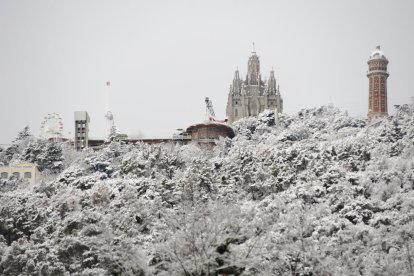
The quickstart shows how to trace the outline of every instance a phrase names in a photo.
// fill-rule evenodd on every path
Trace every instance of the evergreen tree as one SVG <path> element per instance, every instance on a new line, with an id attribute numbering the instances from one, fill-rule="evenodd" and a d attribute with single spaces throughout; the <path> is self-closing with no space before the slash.
<path id="1" fill-rule="evenodd" d="M 18 143 L 32 137 L 32 133 L 31 135 L 29 126 L 25 126 L 22 131 L 19 132 L 17 136 L 13 142 L 14 143 Z"/>
<path id="2" fill-rule="evenodd" d="M 18 160 L 20 160 L 20 155 L 29 142 L 33 140 L 33 136 L 31 135 L 29 126 L 25 126 L 23 130 L 19 132 L 17 136 L 13 141 L 11 145 L 4 151 L 0 153 L 0 163 L 3 163 L 4 165 L 8 165 L 13 159 Z"/>
<path id="3" fill-rule="evenodd" d="M 400 111 L 396 117 L 392 116 L 366 129 L 366 121 L 352 118 L 333 107 L 303 109 L 296 115 L 280 114 L 278 127 L 268 123 L 268 112 L 253 118 L 246 118 L 234 123 L 237 134 L 228 145 L 208 150 L 193 144 L 183 146 L 138 144 L 128 145 L 114 141 L 99 151 L 89 150 L 74 155 L 60 175 L 49 175 L 50 181 L 38 183 L 33 186 L 16 185 L 14 177 L 0 181 L 0 275 L 7 275 L 277 275 L 412 275 L 414 268 L 414 118 L 411 113 Z M 39 164 L 43 170 L 60 171 L 61 145 L 46 141 L 35 141 L 26 146 L 22 159 Z M 393 145 L 399 148 L 390 154 Z"/>
<path id="4" fill-rule="evenodd" d="M 62 171 L 63 167 L 63 156 L 61 144 L 56 142 L 42 140 L 38 140 L 34 142 L 30 142 L 24 150 L 22 154 L 22 159 L 28 162 L 37 164 L 39 170 L 42 171 L 46 170 L 52 173 L 58 173 Z"/>

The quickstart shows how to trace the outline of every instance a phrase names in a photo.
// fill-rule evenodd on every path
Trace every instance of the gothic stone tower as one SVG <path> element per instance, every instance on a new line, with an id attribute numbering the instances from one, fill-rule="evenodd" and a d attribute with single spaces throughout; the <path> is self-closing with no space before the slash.
<path id="1" fill-rule="evenodd" d="M 238 69 L 235 72 L 233 80 L 229 93 L 226 113 L 230 123 L 232 123 L 241 118 L 251 116 L 255 116 L 267 109 L 272 109 L 278 112 L 283 112 L 283 100 L 280 94 L 279 87 L 276 83 L 273 68 L 270 73 L 269 80 L 264 82 L 261 78 L 259 57 L 255 54 L 257 53 L 252 51 L 252 55 L 249 57 L 247 75 L 244 81 L 240 78 Z"/>
<path id="2" fill-rule="evenodd" d="M 369 97 L 368 120 L 370 122 L 374 122 L 384 116 L 388 116 L 387 107 L 387 79 L 389 75 L 387 68 L 388 60 L 380 49 L 380 46 L 377 46 L 374 52 L 370 56 L 368 61 L 369 69 L 367 73 L 367 77 L 369 78 Z"/>

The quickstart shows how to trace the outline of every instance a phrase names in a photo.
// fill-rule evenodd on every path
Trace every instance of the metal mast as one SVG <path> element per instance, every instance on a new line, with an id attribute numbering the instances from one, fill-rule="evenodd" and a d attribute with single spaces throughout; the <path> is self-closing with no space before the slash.
<path id="1" fill-rule="evenodd" d="M 114 127 L 114 120 L 112 112 L 110 111 L 109 104 L 109 95 L 110 83 L 108 80 L 106 83 L 105 103 L 105 112 L 106 124 L 107 138 L 109 138 Z"/>

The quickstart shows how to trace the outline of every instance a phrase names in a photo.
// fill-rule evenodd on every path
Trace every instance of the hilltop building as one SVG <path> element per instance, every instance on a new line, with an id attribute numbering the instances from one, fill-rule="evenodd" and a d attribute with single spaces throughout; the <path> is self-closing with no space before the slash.
<path id="1" fill-rule="evenodd" d="M 260 70 L 260 61 L 255 51 L 254 50 L 248 60 L 248 68 L 246 78 L 244 81 L 240 78 L 238 69 L 236 70 L 234 76 L 232 84 L 230 87 L 226 112 L 229 122 L 232 123 L 238 119 L 250 116 L 255 116 L 267 109 L 273 109 L 279 113 L 283 112 L 283 100 L 280 93 L 279 86 L 276 82 L 273 69 L 271 70 L 269 79 L 264 81 L 262 80 Z"/>
<path id="2" fill-rule="evenodd" d="M 224 123 L 220 123 L 212 121 L 208 121 L 192 125 L 187 128 L 186 133 L 192 139 L 190 140 L 202 145 L 206 143 L 210 144 L 214 144 L 222 137 L 226 137 L 233 138 L 235 135 L 234 130 L 228 125 Z"/>
<path id="3" fill-rule="evenodd" d="M 81 150 L 88 147 L 89 145 L 89 125 L 90 119 L 88 113 L 85 111 L 76 111 L 74 115 L 75 123 L 75 130 L 74 145 L 76 150 Z"/>
<path id="4" fill-rule="evenodd" d="M 36 165 L 31 163 L 21 163 L 17 164 L 12 164 L 8 166 L 1 166 L 0 169 L 0 178 L 3 179 L 7 179 L 12 176 L 22 180 L 27 183 L 32 185 L 36 183 L 38 179 L 39 173 L 39 172 Z"/>
<path id="5" fill-rule="evenodd" d="M 368 121 L 372 123 L 388 115 L 388 111 L 387 92 L 387 78 L 390 76 L 387 70 L 388 60 L 380 49 L 380 46 L 377 46 L 373 53 L 371 54 L 367 63 L 369 67 L 367 74 L 368 79 L 369 77 L 369 98 L 368 117 Z"/>

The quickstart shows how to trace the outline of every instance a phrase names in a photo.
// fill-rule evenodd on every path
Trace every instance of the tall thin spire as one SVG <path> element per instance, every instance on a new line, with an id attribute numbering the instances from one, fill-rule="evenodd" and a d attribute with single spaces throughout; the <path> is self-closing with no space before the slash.
<path id="1" fill-rule="evenodd" d="M 237 68 L 234 75 L 233 82 L 232 87 L 231 85 L 232 94 L 240 94 L 241 92 L 241 86 L 242 82 L 240 78 L 238 68 Z"/>
<path id="2" fill-rule="evenodd" d="M 252 54 L 249 58 L 248 63 L 248 70 L 246 79 L 246 83 L 252 85 L 256 85 L 260 84 L 261 79 L 260 78 L 260 64 L 259 57 L 256 55 L 254 43 L 253 44 L 253 50 Z"/>
<path id="3" fill-rule="evenodd" d="M 276 94 L 277 90 L 276 81 L 274 74 L 274 71 L 272 66 L 272 70 L 270 72 L 270 76 L 267 85 L 267 93 L 270 94 Z"/>
<path id="4" fill-rule="evenodd" d="M 256 53 L 255 48 L 255 44 L 256 43 L 252 42 L 253 49 L 252 47 L 253 50 L 252 53 Z"/>

